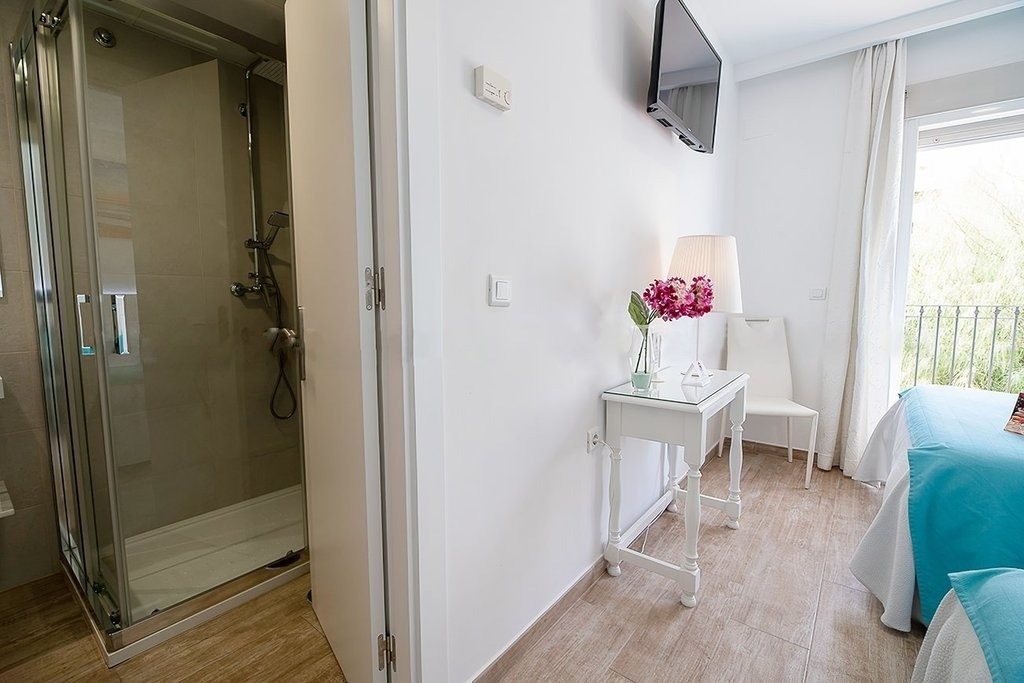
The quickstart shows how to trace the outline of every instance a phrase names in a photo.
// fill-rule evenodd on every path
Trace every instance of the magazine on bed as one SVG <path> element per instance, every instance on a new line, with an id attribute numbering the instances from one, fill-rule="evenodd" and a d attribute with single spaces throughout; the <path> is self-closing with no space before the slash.
<path id="1" fill-rule="evenodd" d="M 1005 427 L 1005 431 L 1012 432 L 1017 434 L 1024 435 L 1024 393 L 1019 393 L 1013 412 L 1008 422 Z"/>

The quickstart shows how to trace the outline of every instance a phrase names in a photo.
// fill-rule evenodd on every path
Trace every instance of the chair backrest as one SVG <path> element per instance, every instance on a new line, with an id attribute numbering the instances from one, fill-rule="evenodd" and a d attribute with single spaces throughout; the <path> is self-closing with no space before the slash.
<path id="1" fill-rule="evenodd" d="M 781 317 L 732 316 L 728 319 L 727 332 L 727 369 L 745 372 L 750 375 L 748 395 L 792 399 L 792 377 L 784 321 Z"/>

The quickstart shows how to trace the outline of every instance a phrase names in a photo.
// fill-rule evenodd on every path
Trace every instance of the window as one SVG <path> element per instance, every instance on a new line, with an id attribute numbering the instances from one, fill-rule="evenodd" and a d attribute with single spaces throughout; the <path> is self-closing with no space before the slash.
<path id="1" fill-rule="evenodd" d="M 898 360 L 900 388 L 922 383 L 965 386 L 1015 392 L 1024 391 L 1024 113 L 1011 111 L 972 120 L 917 120 L 907 130 L 916 133 L 905 156 L 912 195 L 904 186 L 904 244 L 899 275 L 905 278 L 906 294 L 902 313 L 903 341 Z"/>

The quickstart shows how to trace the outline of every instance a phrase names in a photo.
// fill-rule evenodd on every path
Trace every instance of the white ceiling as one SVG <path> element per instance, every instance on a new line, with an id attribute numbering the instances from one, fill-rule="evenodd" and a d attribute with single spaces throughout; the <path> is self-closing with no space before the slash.
<path id="1" fill-rule="evenodd" d="M 704 13 L 724 44 L 722 49 L 737 63 L 742 63 L 794 48 L 944 4 L 950 0 L 851 0 L 847 1 L 795 0 L 720 0 L 704 3 Z"/>
<path id="2" fill-rule="evenodd" d="M 1024 2 L 1007 0 L 699 0 L 701 18 L 707 21 L 721 45 L 721 51 L 737 66 L 741 79 L 858 49 L 868 45 L 961 22 L 1019 6 Z"/>

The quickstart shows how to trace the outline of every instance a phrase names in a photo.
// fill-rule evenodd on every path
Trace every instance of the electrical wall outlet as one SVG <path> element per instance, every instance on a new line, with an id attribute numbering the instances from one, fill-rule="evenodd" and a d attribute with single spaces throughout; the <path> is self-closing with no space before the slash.
<path id="1" fill-rule="evenodd" d="M 587 452 L 590 453 L 594 451 L 601 443 L 601 436 L 597 427 L 593 427 L 587 431 Z"/>

